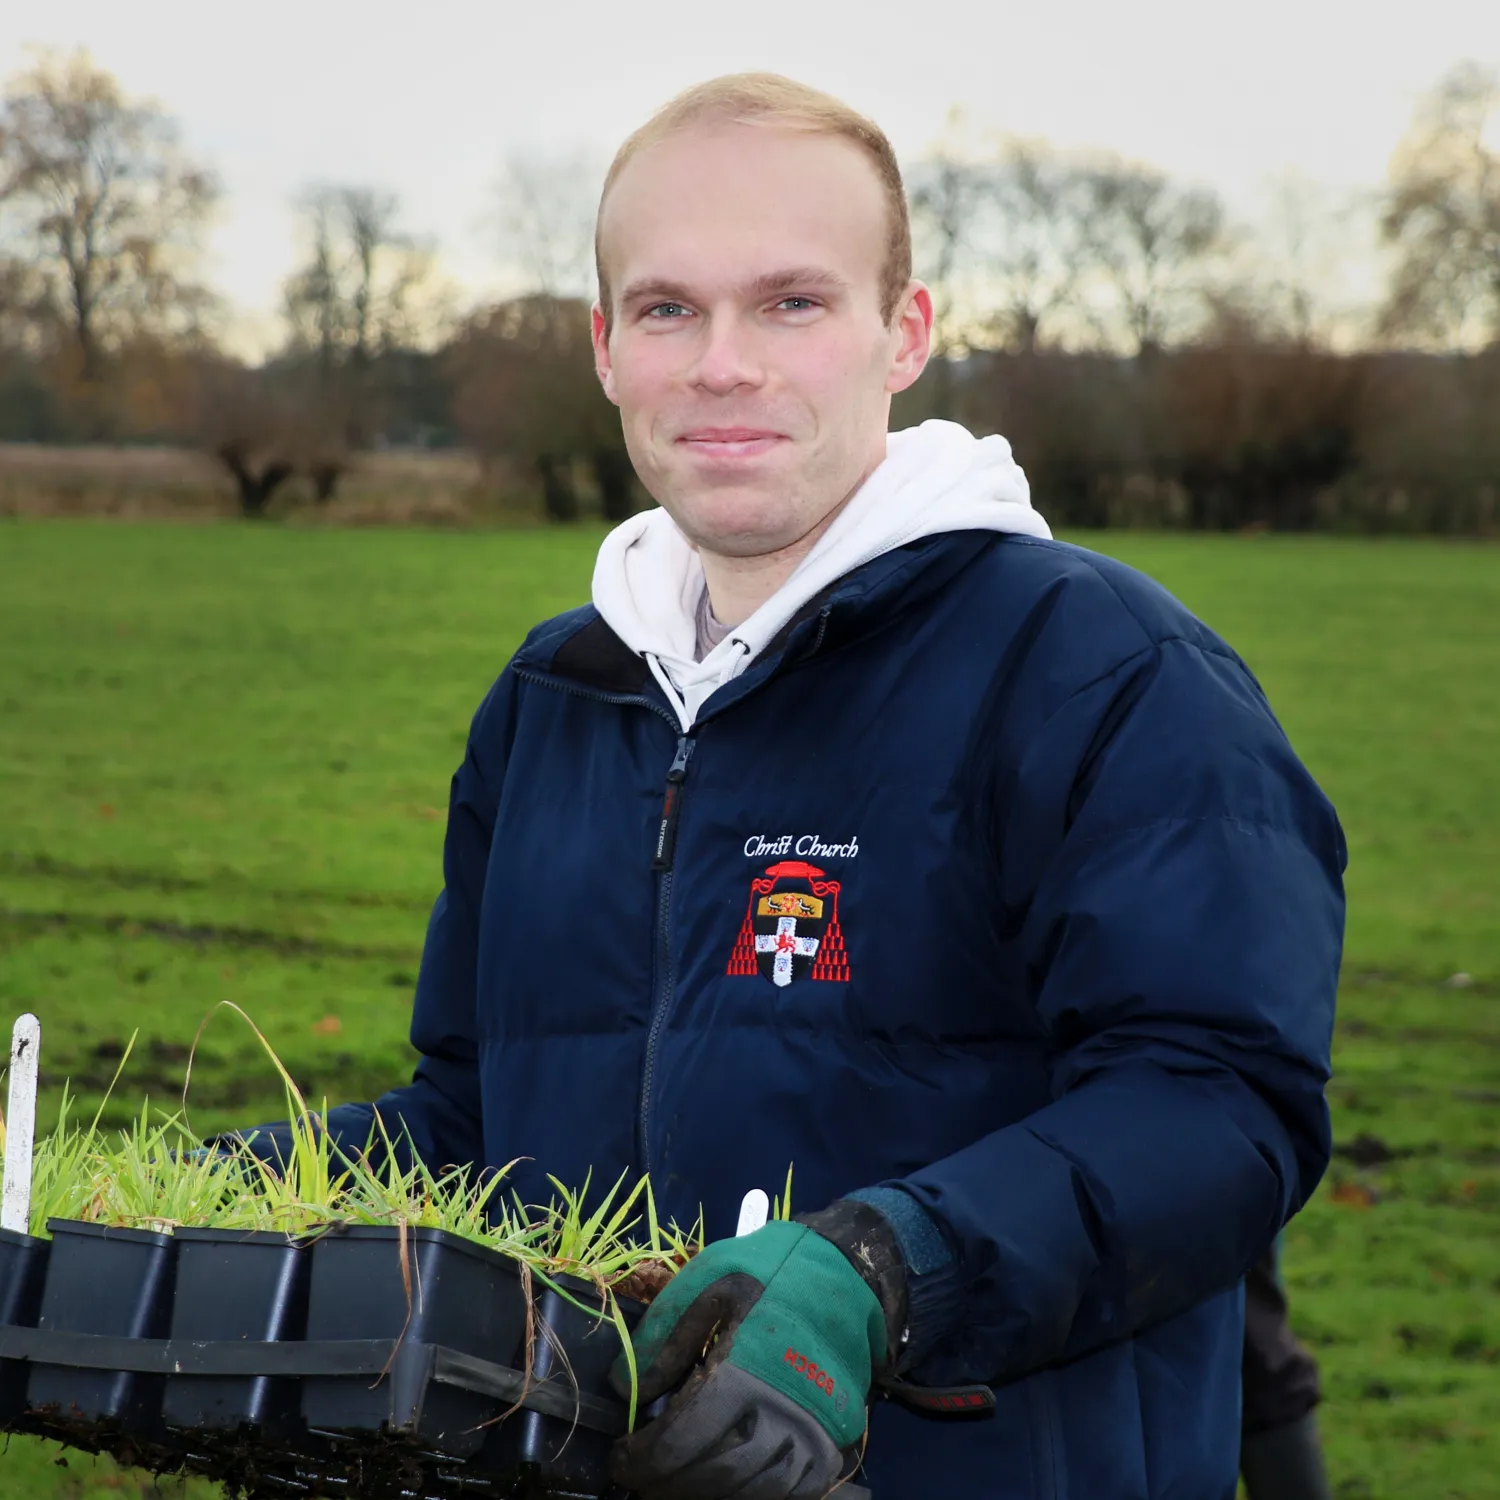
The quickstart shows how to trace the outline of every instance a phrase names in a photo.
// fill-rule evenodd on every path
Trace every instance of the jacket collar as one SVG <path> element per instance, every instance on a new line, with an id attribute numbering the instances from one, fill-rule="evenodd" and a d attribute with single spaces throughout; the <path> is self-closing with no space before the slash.
<path id="1" fill-rule="evenodd" d="M 938 535 L 889 551 L 840 579 L 805 604 L 742 675 L 712 696 L 699 721 L 712 717 L 780 671 L 830 647 L 846 645 L 888 624 L 899 614 L 939 593 L 954 577 L 991 546 L 1004 544 L 1004 535 L 986 531 L 959 531 Z M 535 633 L 511 661 L 516 668 L 558 679 L 558 686 L 569 684 L 609 695 L 655 699 L 661 696 L 643 657 L 633 653 L 591 605 L 568 613 Z"/>

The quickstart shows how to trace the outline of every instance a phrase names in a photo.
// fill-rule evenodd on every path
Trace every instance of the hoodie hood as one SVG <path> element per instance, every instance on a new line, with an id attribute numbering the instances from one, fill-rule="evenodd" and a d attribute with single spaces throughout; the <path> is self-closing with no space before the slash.
<path id="1" fill-rule="evenodd" d="M 687 731 L 709 695 L 741 674 L 803 605 L 835 581 L 889 551 L 925 537 L 958 530 L 986 530 L 1049 538 L 1051 529 L 1031 505 L 1028 483 L 1006 440 L 998 435 L 976 438 L 959 424 L 935 420 L 889 435 L 886 456 L 779 590 L 700 661 L 695 660 L 697 608 L 706 584 L 699 555 L 667 513 L 659 508 L 634 516 L 612 531 L 601 546 L 593 578 L 593 601 L 601 617 L 631 650 L 644 657 Z"/>

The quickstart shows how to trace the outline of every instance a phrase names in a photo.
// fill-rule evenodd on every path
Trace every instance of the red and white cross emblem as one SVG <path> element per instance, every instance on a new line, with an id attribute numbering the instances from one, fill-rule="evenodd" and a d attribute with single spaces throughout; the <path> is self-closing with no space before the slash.
<path id="1" fill-rule="evenodd" d="M 775 934 L 760 934 L 755 937 L 755 947 L 757 952 L 774 954 L 772 979 L 777 986 L 788 986 L 793 980 L 793 956 L 813 957 L 817 951 L 820 940 L 796 935 L 796 919 L 792 917 L 779 917 Z"/>

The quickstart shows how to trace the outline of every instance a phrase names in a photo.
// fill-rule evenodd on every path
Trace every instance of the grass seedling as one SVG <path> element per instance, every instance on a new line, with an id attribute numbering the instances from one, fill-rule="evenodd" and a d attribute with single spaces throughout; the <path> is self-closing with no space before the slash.
<path id="1" fill-rule="evenodd" d="M 165 1231 L 184 1225 L 218 1228 L 259 1229 L 271 1227 L 270 1206 L 262 1195 L 246 1191 L 245 1163 L 237 1153 L 204 1152 L 175 1115 L 153 1123 L 147 1107 L 115 1146 L 100 1142 L 92 1152 L 93 1190 L 81 1216 L 95 1222 Z"/>
<path id="2" fill-rule="evenodd" d="M 277 1227 L 294 1232 L 339 1219 L 351 1169 L 348 1160 L 337 1150 L 322 1123 L 327 1113 L 326 1099 L 322 1117 L 310 1110 L 299 1086 L 252 1018 L 233 1001 L 221 1001 L 204 1017 L 195 1036 L 185 1072 L 183 1092 L 183 1120 L 187 1121 L 187 1102 L 194 1060 L 206 1026 L 220 1008 L 230 1009 L 246 1023 L 269 1058 L 283 1085 L 288 1111 L 289 1149 L 274 1166 L 260 1161 L 248 1147 L 240 1147 L 250 1159 L 248 1178 L 256 1192 L 269 1200 L 271 1218 Z"/>
<path id="3" fill-rule="evenodd" d="M 93 1196 L 97 1158 L 103 1143 L 99 1128 L 102 1113 L 132 1053 L 138 1033 L 133 1033 L 88 1127 L 69 1124 L 72 1097 L 65 1083 L 56 1126 L 50 1135 L 38 1139 L 34 1147 L 32 1191 L 29 1215 L 30 1233 L 46 1238 L 49 1219 L 83 1219 Z"/>
<path id="4" fill-rule="evenodd" d="M 634 1432 L 638 1408 L 638 1374 L 631 1335 L 618 1299 L 613 1293 L 608 1293 L 606 1303 L 606 1308 L 615 1328 L 625 1360 L 629 1381 L 627 1421 L 627 1431 Z"/>
<path id="5" fill-rule="evenodd" d="M 783 1192 L 781 1197 L 773 1198 L 771 1208 L 771 1216 L 772 1220 L 789 1221 L 792 1216 L 792 1198 L 793 1164 L 789 1164 Z"/>
<path id="6" fill-rule="evenodd" d="M 507 1212 L 497 1196 L 515 1162 L 476 1175 L 471 1167 L 450 1166 L 435 1172 L 416 1152 L 408 1135 L 399 1150 L 382 1118 L 377 1115 L 370 1145 L 352 1161 L 340 1201 L 343 1217 L 355 1222 L 435 1228 L 499 1251 L 509 1253 L 535 1247 L 541 1240 L 545 1225 L 525 1226 Z M 373 1149 L 376 1135 L 379 1139 L 379 1150 Z"/>
<path id="7" fill-rule="evenodd" d="M 629 1193 L 615 1203 L 628 1175 L 623 1171 L 592 1213 L 584 1213 L 592 1176 L 589 1172 L 581 1189 L 570 1190 L 554 1176 L 548 1176 L 561 1201 L 548 1208 L 549 1234 L 548 1258 L 554 1270 L 570 1272 L 604 1285 L 628 1271 L 633 1261 L 641 1257 L 641 1251 L 627 1237 L 639 1218 L 630 1216 L 648 1183 L 643 1176 Z"/>
<path id="8" fill-rule="evenodd" d="M 50 1135 L 37 1139 L 34 1150 L 32 1190 L 29 1227 L 33 1236 L 46 1237 L 49 1219 L 81 1219 L 92 1195 L 92 1159 L 98 1148 L 97 1128 L 86 1129 L 70 1122 L 69 1113 L 72 1101 L 69 1091 L 65 1085 L 56 1126 Z"/>
<path id="9" fill-rule="evenodd" d="M 629 1269 L 612 1283 L 612 1290 L 619 1295 L 648 1303 L 656 1297 L 681 1267 L 702 1248 L 704 1235 L 701 1209 L 693 1229 L 684 1232 L 674 1221 L 664 1226 L 660 1223 L 649 1178 L 645 1180 L 646 1236 L 644 1244 L 632 1250 Z"/>

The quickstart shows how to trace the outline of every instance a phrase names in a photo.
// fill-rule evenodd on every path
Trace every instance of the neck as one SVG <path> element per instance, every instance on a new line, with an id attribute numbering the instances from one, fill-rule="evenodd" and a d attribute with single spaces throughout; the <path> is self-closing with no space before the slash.
<path id="1" fill-rule="evenodd" d="M 777 593 L 834 522 L 885 456 L 883 442 L 880 453 L 854 486 L 822 520 L 800 539 L 779 551 L 753 556 L 739 556 L 715 553 L 700 545 L 698 549 L 713 617 L 722 625 L 734 627 L 746 620 Z"/>
<path id="2" fill-rule="evenodd" d="M 837 510 L 794 545 L 773 553 L 747 557 L 723 555 L 699 548 L 712 614 L 720 624 L 733 627 L 750 617 L 780 589 L 832 523 Z"/>

